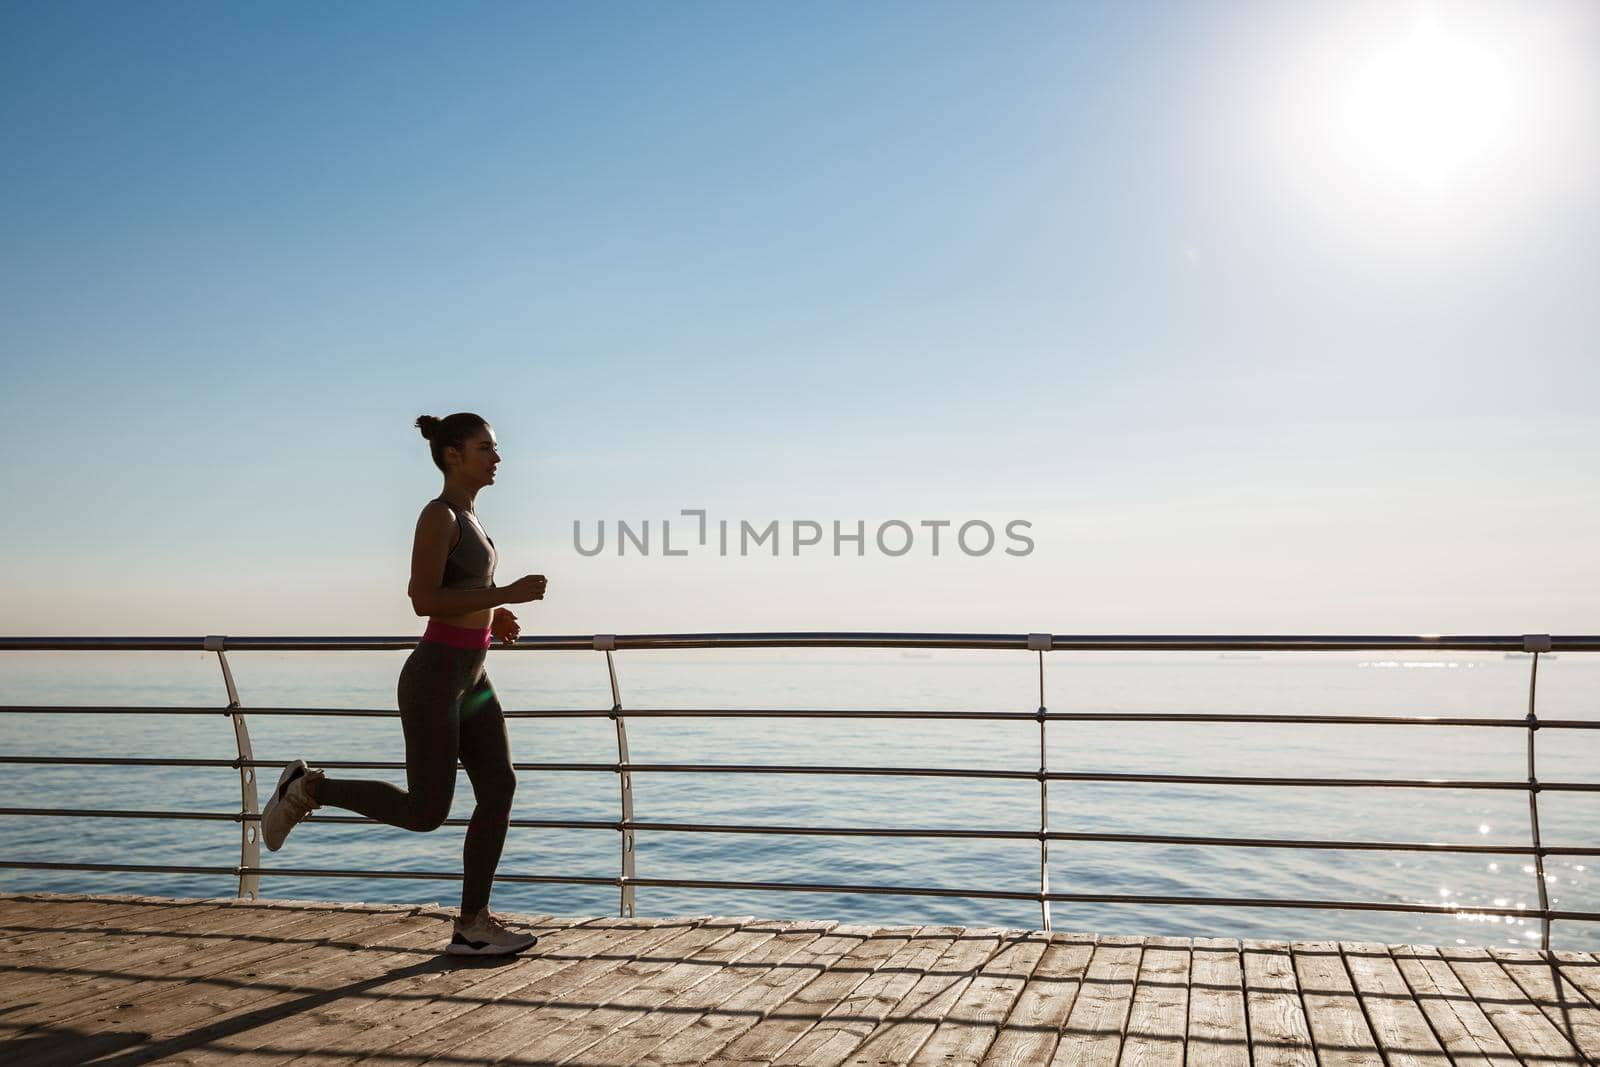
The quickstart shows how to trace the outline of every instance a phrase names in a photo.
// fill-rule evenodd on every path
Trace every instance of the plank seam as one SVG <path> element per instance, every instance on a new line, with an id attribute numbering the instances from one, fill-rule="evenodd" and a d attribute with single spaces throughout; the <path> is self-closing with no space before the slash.
<path id="1" fill-rule="evenodd" d="M 1192 1017 L 1193 984 L 1194 974 L 1194 939 L 1190 937 L 1187 952 L 1187 964 L 1185 978 L 1185 1015 L 1183 1025 L 1183 1063 L 1187 1064 L 1189 1060 L 1189 1036 Z"/>
<path id="2" fill-rule="evenodd" d="M 1119 1063 L 1126 1043 L 1128 1028 L 1131 1023 L 1134 1003 L 1137 993 L 1140 975 L 1142 971 L 1144 959 L 1147 947 L 1147 938 L 1140 937 L 1139 942 L 1139 957 L 1134 969 L 1134 983 L 1128 999 L 1127 1007 L 1120 1028 L 1118 1055 Z"/>
<path id="3" fill-rule="evenodd" d="M 1503 1048 L 1511 1055 L 1518 1058 L 1514 1048 L 1506 1042 L 1502 1033 L 1487 1012 L 1483 1010 L 1476 997 L 1455 972 L 1438 948 L 1435 949 L 1433 957 L 1413 955 L 1414 959 L 1436 958 L 1462 989 L 1467 998 L 1478 1011 L 1483 1016 Z M 1468 1027 L 1467 1032 L 1479 1054 L 1486 1058 L 1496 1054 L 1498 1050 L 1486 1047 L 1477 1032 Z M 1453 1016 L 1460 1022 L 1465 1023 L 1461 1012 L 1450 1002 L 1450 998 L 1440 990 L 1442 1000 L 1451 1010 Z M 1434 981 L 1437 990 L 1437 981 L 1429 974 L 1430 981 Z"/>
<path id="4" fill-rule="evenodd" d="M 732 984 L 722 998 L 701 1008 L 696 1007 L 696 1012 L 683 1026 L 664 1036 L 650 1035 L 655 1040 L 641 1052 L 634 1054 L 628 1063 L 650 1063 L 654 1050 L 679 1038 L 705 1016 L 716 1013 L 761 981 L 760 974 L 753 974 L 741 982 Z M 781 939 L 785 933 L 815 933 L 814 937 L 791 944 L 786 951 L 767 961 L 774 968 L 783 966 L 828 936 L 839 924 L 833 920 L 814 924 L 802 922 L 776 934 L 774 940 Z"/>
<path id="5" fill-rule="evenodd" d="M 1288 963 L 1289 974 L 1294 984 L 1295 993 L 1300 1005 L 1307 1041 L 1314 1059 L 1319 1063 L 1322 1059 L 1317 1047 L 1317 1037 L 1311 1021 L 1312 1014 L 1299 978 L 1298 969 L 1295 964 L 1294 942 L 1284 942 L 1285 955 Z"/>
<path id="6" fill-rule="evenodd" d="M 1483 1015 L 1502 1042 L 1518 1059 L 1522 1060 L 1518 1045 L 1496 1020 L 1496 1013 L 1483 1009 L 1480 1003 Z M 1460 971 L 1456 970 L 1448 955 L 1449 949 L 1439 945 L 1439 957 L 1474 1003 L 1478 1003 L 1478 995 L 1467 982 Z M 1522 989 L 1489 952 L 1485 955 L 1499 968 L 1506 981 L 1515 989 Z M 1539 1011 L 1539 1018 L 1544 1019 L 1543 1011 Z"/>
<path id="7" fill-rule="evenodd" d="M 1254 1027 L 1251 1015 L 1249 992 L 1249 981 L 1245 967 L 1245 946 L 1242 938 L 1238 940 L 1239 971 L 1240 989 L 1243 1011 L 1245 1031 L 1245 1049 L 1247 1061 L 1253 1065 L 1255 1060 L 1254 1051 Z"/>
<path id="8" fill-rule="evenodd" d="M 1008 941 L 1007 933 L 1002 932 L 998 938 L 996 946 L 983 960 L 972 969 L 968 982 L 969 986 L 1003 950 Z M 923 1041 L 918 1043 L 915 1049 L 907 1054 L 907 1062 L 912 1061 L 933 1038 L 949 1013 L 959 1003 L 961 994 L 957 994 L 944 1014 L 934 1023 L 933 1027 Z"/>
<path id="9" fill-rule="evenodd" d="M 1348 960 L 1345 942 L 1335 942 L 1341 964 L 1351 989 L 1380 1058 L 1387 1067 L 1392 1067 L 1390 1056 L 1381 1037 L 1380 1031 L 1375 1024 L 1368 1006 Z"/>
<path id="10" fill-rule="evenodd" d="M 1384 948 L 1386 956 L 1395 970 L 1418 1012 L 1422 1017 L 1437 1045 L 1452 1065 L 1456 1060 L 1451 1054 L 1444 1036 L 1439 1032 L 1430 1013 L 1418 1002 L 1416 991 L 1409 981 L 1394 954 L 1394 946 L 1385 943 Z"/>
<path id="11" fill-rule="evenodd" d="M 704 1056 L 705 1062 L 714 1062 L 720 1054 L 772 1017 L 775 1013 L 790 1003 L 812 983 L 824 976 L 837 962 L 848 957 L 852 949 L 847 949 L 831 962 L 824 965 L 819 973 L 790 991 L 783 1000 L 763 1010 L 758 1017 L 747 1026 L 725 1038 L 714 1048 L 706 1050 Z M 875 962 L 871 969 L 845 991 L 843 995 L 847 996 L 879 969 L 890 956 L 885 956 L 883 960 Z M 784 1045 L 783 1049 L 774 1053 L 774 1058 L 779 1056 L 814 1027 L 814 1023 Z M 848 924 L 849 929 L 870 931 L 860 936 L 863 941 L 869 938 L 873 929 L 880 930 L 884 928 L 869 928 Z M 924 927 L 918 926 L 916 930 L 920 931 Z"/>
<path id="12" fill-rule="evenodd" d="M 771 1061 L 776 1062 L 791 1049 L 823 1024 L 829 1017 L 829 1013 L 850 998 L 859 989 L 888 966 L 898 953 L 913 942 L 926 931 L 936 930 L 936 923 L 916 927 L 913 933 L 908 936 L 906 946 L 887 955 L 875 964 L 872 969 L 853 985 L 841 993 L 831 1006 L 818 1014 L 817 1018 L 801 1032 L 797 1034 L 779 1050 L 772 1052 Z M 937 962 L 937 957 L 930 965 Z"/>
<path id="13" fill-rule="evenodd" d="M 567 1052 L 557 1064 L 563 1064 L 586 1053 L 589 1049 L 621 1033 L 635 1022 L 648 1018 L 653 1011 L 670 1003 L 678 997 L 689 993 L 701 984 L 711 980 L 748 955 L 760 951 L 770 938 L 751 944 L 728 959 L 717 963 L 715 972 L 701 975 L 681 989 L 669 989 L 661 1004 L 643 1008 L 637 1016 L 611 1028 L 581 1047 Z M 702 952 L 708 951 L 740 933 L 750 932 L 759 924 L 759 920 L 752 920 L 747 924 L 743 922 L 732 932 L 724 938 L 705 947 L 681 962 L 691 962 Z M 589 1016 L 593 1011 L 584 1013 Z"/>
<path id="14" fill-rule="evenodd" d="M 596 1037 L 589 1038 L 588 1029 L 594 1014 L 608 1010 L 625 1012 L 640 1010 L 647 1014 L 651 1009 L 607 1003 L 581 1007 L 570 1017 L 562 1016 L 553 1028 L 539 1030 L 533 1041 L 512 1046 L 507 1055 L 514 1058 L 541 1044 L 561 1054 L 561 1059 L 548 1062 L 561 1063 L 582 1053 L 584 1049 L 620 1030 L 625 1024 L 607 1029 Z M 703 953 L 710 951 L 742 932 L 755 920 L 748 916 L 732 917 L 732 928 L 705 944 L 685 950 L 681 947 L 672 951 L 683 957 L 644 974 L 630 974 L 624 982 L 608 986 L 607 1000 L 622 997 L 647 997 L 651 995 L 651 983 L 679 965 L 692 962 Z M 577 1048 L 567 1048 L 573 1041 L 587 1039 L 587 1043 Z M 704 973 L 694 980 L 696 984 L 710 977 L 710 973 Z M 714 932 L 716 927 L 709 922 L 703 929 Z M 718 971 L 727 963 L 717 963 Z M 561 1040 L 563 1034 L 567 1035 L 563 1044 Z M 541 1056 L 548 1061 L 548 1053 Z"/>
<path id="15" fill-rule="evenodd" d="M 469 1015 L 494 1003 L 504 1004 L 519 996 L 549 996 L 545 1006 L 560 1009 L 563 998 L 576 991 L 595 992 L 595 983 L 602 983 L 638 961 L 640 956 L 707 927 L 717 917 L 691 916 L 668 920 L 630 919 L 617 916 L 605 916 L 586 921 L 573 929 L 588 928 L 595 933 L 610 930 L 628 931 L 619 940 L 606 944 L 606 951 L 618 954 L 610 964 L 572 983 L 573 975 L 567 973 L 567 984 L 556 991 L 555 977 L 601 957 L 592 955 L 585 959 L 577 959 L 505 990 L 489 1002 L 476 1004 L 415 1032 L 400 1032 L 377 1052 L 388 1053 L 397 1046 L 429 1034 L 430 1045 L 437 1026 L 454 1027 Z M 460 1048 L 484 1035 L 498 1033 L 498 1040 L 505 1041 L 512 1034 L 506 1028 L 515 1026 L 519 1019 L 515 1016 L 498 1020 L 477 1020 L 481 1025 L 474 1031 L 444 1038 L 450 1043 L 432 1049 L 429 1056 L 442 1058 L 460 1055 Z M 461 997 L 460 988 L 440 992 L 415 1006 L 414 1012 L 431 1005 Z M 678 921 L 684 925 L 682 931 L 657 938 L 654 931 L 670 930 Z M 640 931 L 650 931 L 635 948 L 627 948 Z M 493 982 L 491 977 L 470 982 L 469 986 Z M 374 1056 L 374 1049 L 361 1052 L 363 1057 Z M 616 922 L 611 926 L 599 925 L 608 919 Z"/>
<path id="16" fill-rule="evenodd" d="M 978 1056 L 980 1062 L 987 1056 L 989 1051 L 998 1040 L 1011 1016 L 1031 983 L 1050 945 L 1049 933 L 1045 933 L 1045 942 L 1044 949 L 1034 961 L 1006 1012 L 996 1025 L 995 1031 Z M 1024 943 L 1033 932 L 1026 932 L 1019 938 L 1017 943 Z"/>
<path id="17" fill-rule="evenodd" d="M 1090 954 L 1083 964 L 1083 970 L 1077 981 L 1077 986 L 1073 994 L 1073 1002 L 1069 1004 L 1058 1025 L 1054 1028 L 1053 1037 L 1048 1050 L 1040 1061 L 1046 1063 L 1052 1062 L 1065 1036 L 1065 1029 L 1072 1010 L 1082 992 L 1083 985 L 1099 939 L 1099 935 L 1090 934 L 1087 943 L 1090 948 Z"/>

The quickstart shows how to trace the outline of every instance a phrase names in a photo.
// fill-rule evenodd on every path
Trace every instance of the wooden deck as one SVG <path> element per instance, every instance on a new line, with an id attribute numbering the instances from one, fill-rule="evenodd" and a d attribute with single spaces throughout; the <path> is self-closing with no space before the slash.
<path id="1" fill-rule="evenodd" d="M 711 917 L 639 920 L 526 917 L 541 943 L 519 959 L 461 961 L 441 954 L 450 914 L 436 907 L 0 893 L 0 1061 L 6 1064 L 343 1062 L 472 1064 L 887 1063 L 1338 1065 L 1565 1064 L 1600 1058 L 1600 966 L 1592 956 L 1366 944 L 1127 938 L 931 926 L 876 927 Z"/>

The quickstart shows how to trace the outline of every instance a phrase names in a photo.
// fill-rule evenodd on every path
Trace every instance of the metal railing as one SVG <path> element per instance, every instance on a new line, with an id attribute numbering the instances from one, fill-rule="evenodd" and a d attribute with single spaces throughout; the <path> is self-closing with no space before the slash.
<path id="1" fill-rule="evenodd" d="M 1600 846 L 1547 846 L 1540 836 L 1538 799 L 1541 792 L 1600 792 L 1600 782 L 1544 782 L 1537 777 L 1536 742 L 1540 730 L 1597 730 L 1600 721 L 1537 717 L 1538 668 L 1542 653 L 1600 651 L 1600 636 L 1083 636 L 826 632 L 526 637 L 504 651 L 593 650 L 604 654 L 612 701 L 610 709 L 508 710 L 506 718 L 609 718 L 615 725 L 615 762 L 518 762 L 518 772 L 614 772 L 619 783 L 619 816 L 616 820 L 510 819 L 511 827 L 613 831 L 620 834 L 619 872 L 615 877 L 498 873 L 499 882 L 615 886 L 622 916 L 634 915 L 636 887 L 953 897 L 1036 903 L 1047 931 L 1053 902 L 1346 910 L 1529 917 L 1528 909 L 1382 901 L 1059 892 L 1050 888 L 1050 842 L 1090 842 L 1211 847 L 1530 855 L 1538 891 L 1541 947 L 1548 952 L 1552 921 L 1600 921 L 1600 912 L 1551 909 L 1544 866 L 1546 856 L 1600 855 Z M 1052 712 L 1045 701 L 1045 653 L 1054 651 L 1267 652 L 1375 651 L 1531 653 L 1527 713 L 1519 718 L 1234 713 Z M 1039 703 L 1033 711 L 961 711 L 957 710 L 624 708 L 613 653 L 623 650 L 761 648 L 1029 649 L 1038 655 Z M 1274 787 L 1452 789 L 1525 791 L 1530 806 L 1528 844 L 1296 839 L 1055 831 L 1048 826 L 1050 782 L 1091 782 Z M 1105 772 L 1048 768 L 1047 730 L 1051 722 L 1107 722 L 1351 726 L 1398 725 L 1523 731 L 1526 736 L 1526 779 L 1354 778 Z M 238 751 L 235 759 L 0 755 L 2 764 L 237 768 L 240 778 L 240 812 L 177 812 L 67 808 L 0 807 L 0 815 L 236 821 L 241 827 L 240 862 L 235 867 L 0 860 L 0 869 L 60 870 L 224 875 L 238 878 L 238 896 L 256 899 L 261 876 L 457 879 L 459 872 L 261 867 L 256 768 L 284 766 L 282 762 L 254 759 L 246 716 L 397 717 L 392 709 L 244 708 L 226 658 L 229 651 L 409 650 L 417 641 L 411 637 L 210 637 L 0 637 L 0 651 L 206 651 L 217 655 L 229 701 L 225 708 L 122 706 L 3 705 L 0 713 L 228 715 Z M 896 776 L 1036 781 L 1040 812 L 1037 829 L 763 825 L 636 820 L 631 785 L 634 774 L 751 774 Z M 633 762 L 627 741 L 629 718 L 719 718 L 896 719 L 934 721 L 1037 722 L 1039 734 L 1039 766 L 1022 771 L 986 768 Z M 1037 890 L 639 877 L 635 865 L 635 835 L 651 832 L 1032 841 L 1038 842 Z M 321 766 L 340 769 L 400 769 L 403 762 L 326 760 Z M 316 815 L 316 822 L 368 823 L 365 817 Z"/>

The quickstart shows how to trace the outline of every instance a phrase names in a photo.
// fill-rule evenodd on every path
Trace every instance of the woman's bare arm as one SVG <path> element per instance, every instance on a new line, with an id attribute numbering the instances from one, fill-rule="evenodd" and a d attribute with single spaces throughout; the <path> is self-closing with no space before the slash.
<path id="1" fill-rule="evenodd" d="M 414 539 L 411 574 L 408 593 L 417 616 L 455 616 L 488 609 L 510 602 L 505 589 L 493 586 L 482 589 L 463 589 L 445 588 L 441 584 L 457 521 L 449 508 L 441 504 L 430 503 L 419 516 Z"/>

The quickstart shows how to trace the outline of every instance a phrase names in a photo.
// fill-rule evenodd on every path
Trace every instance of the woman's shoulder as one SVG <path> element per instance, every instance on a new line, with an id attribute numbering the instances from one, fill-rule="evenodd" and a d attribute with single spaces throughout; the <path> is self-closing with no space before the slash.
<path id="1" fill-rule="evenodd" d="M 439 498 L 428 501 L 422 508 L 418 520 L 420 524 L 442 525 L 455 523 L 457 519 L 456 509 L 449 502 Z"/>

